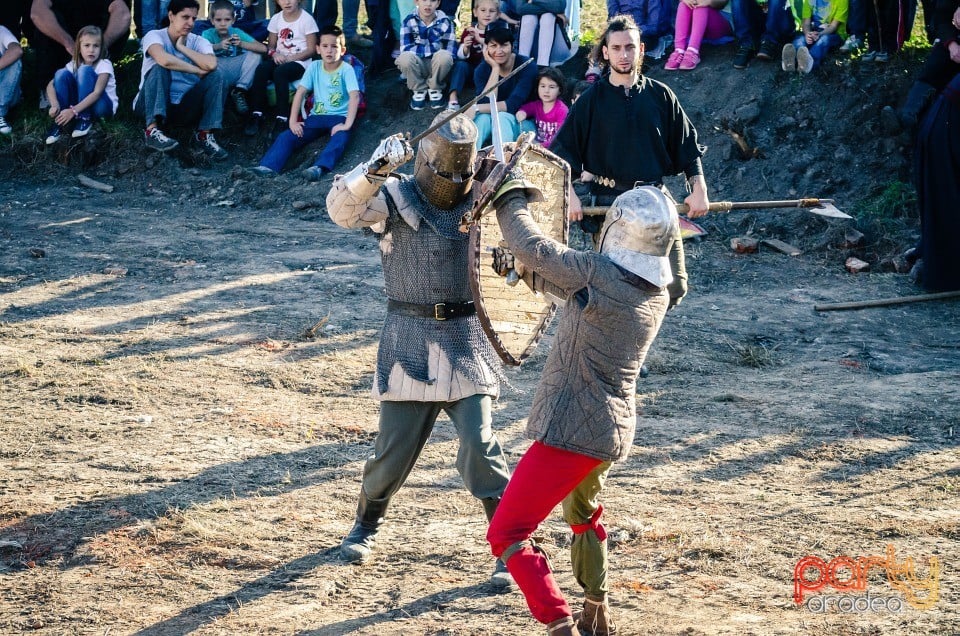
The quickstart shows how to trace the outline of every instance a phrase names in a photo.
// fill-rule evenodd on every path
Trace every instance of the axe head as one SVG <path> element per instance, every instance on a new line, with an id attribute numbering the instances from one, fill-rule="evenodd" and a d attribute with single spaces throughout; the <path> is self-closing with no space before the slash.
<path id="1" fill-rule="evenodd" d="M 830 218 L 845 219 L 852 219 L 853 217 L 838 209 L 832 202 L 825 200 L 820 200 L 818 205 L 807 208 L 811 213 Z"/>

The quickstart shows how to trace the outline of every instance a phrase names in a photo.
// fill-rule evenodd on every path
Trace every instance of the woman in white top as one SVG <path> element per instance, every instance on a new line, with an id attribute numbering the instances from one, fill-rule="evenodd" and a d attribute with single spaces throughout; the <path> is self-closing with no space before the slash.
<path id="1" fill-rule="evenodd" d="M 229 155 L 214 139 L 212 130 L 221 129 L 225 95 L 224 79 L 217 65 L 217 60 L 210 42 L 192 32 L 199 8 L 198 0 L 171 0 L 164 23 L 166 27 L 148 32 L 142 40 L 143 55 L 140 88 L 134 103 L 134 112 L 143 116 L 146 123 L 145 141 L 148 148 L 161 152 L 167 152 L 177 147 L 179 143 L 163 133 L 158 125 L 166 122 L 193 123 L 198 121 L 193 143 L 214 160 L 224 160 Z"/>

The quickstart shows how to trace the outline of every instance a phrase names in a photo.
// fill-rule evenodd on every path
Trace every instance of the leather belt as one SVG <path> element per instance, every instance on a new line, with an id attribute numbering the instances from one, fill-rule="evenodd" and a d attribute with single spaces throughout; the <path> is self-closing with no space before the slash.
<path id="1" fill-rule="evenodd" d="M 622 192 L 633 189 L 638 187 L 651 185 L 657 187 L 662 187 L 662 181 L 647 181 L 639 180 L 632 182 L 618 182 L 614 179 L 609 177 L 605 177 L 601 175 L 594 175 L 592 182 L 607 189 Z"/>
<path id="2" fill-rule="evenodd" d="M 421 304 L 409 303 L 388 298 L 387 312 L 410 316 L 435 319 L 439 321 L 475 315 L 476 309 L 473 302 L 444 302 L 432 304 Z"/>

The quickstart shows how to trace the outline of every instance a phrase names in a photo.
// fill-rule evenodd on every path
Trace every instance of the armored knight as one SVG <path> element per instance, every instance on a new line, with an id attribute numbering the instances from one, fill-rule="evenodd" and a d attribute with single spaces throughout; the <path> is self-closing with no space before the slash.
<path id="1" fill-rule="evenodd" d="M 378 236 L 387 298 L 387 313 L 380 338 L 373 394 L 381 403 L 378 434 L 372 456 L 365 463 L 356 522 L 341 544 L 341 555 L 350 562 L 369 559 L 390 500 L 406 480 L 424 446 L 441 411 L 453 422 L 461 442 L 455 465 L 469 491 L 481 501 L 489 522 L 510 477 L 506 459 L 492 428 L 491 403 L 498 395 L 501 370 L 498 357 L 484 334 L 473 305 L 468 275 L 468 236 L 457 229 L 462 216 L 470 209 L 477 129 L 471 120 L 460 114 L 419 142 L 413 178 L 392 172 L 412 156 L 412 150 L 399 135 L 383 140 L 369 161 L 336 178 L 326 200 L 332 221 L 345 228 L 369 228 Z M 513 583 L 500 560 L 490 581 L 500 587 Z"/>

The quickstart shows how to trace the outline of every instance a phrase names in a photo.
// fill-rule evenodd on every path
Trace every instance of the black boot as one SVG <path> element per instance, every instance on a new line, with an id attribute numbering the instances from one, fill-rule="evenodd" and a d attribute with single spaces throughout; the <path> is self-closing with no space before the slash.
<path id="1" fill-rule="evenodd" d="M 507 589 L 513 587 L 515 583 L 506 566 L 500 559 L 497 559 L 494 570 L 489 580 L 490 584 L 499 589 Z M 500 502 L 500 498 L 485 498 L 481 500 L 488 523 L 492 520 L 498 506 Z"/>
<path id="2" fill-rule="evenodd" d="M 380 499 L 368 499 L 366 493 L 361 489 L 356 520 L 352 529 L 341 542 L 340 550 L 343 558 L 349 562 L 365 561 L 371 556 L 375 545 L 375 537 L 384 520 L 383 518 L 390 498 Z"/>
<path id="3" fill-rule="evenodd" d="M 483 506 L 486 518 L 487 518 L 488 522 L 492 521 L 493 517 L 500 502 L 500 498 L 485 498 L 480 500 Z"/>
<path id="4" fill-rule="evenodd" d="M 911 87 L 904 105 L 898 113 L 898 116 L 901 126 L 912 134 L 915 131 L 921 116 L 930 103 L 936 92 L 934 87 L 924 82 L 916 81 Z"/>

